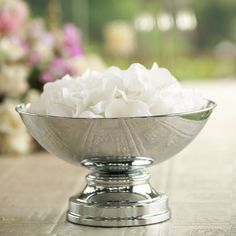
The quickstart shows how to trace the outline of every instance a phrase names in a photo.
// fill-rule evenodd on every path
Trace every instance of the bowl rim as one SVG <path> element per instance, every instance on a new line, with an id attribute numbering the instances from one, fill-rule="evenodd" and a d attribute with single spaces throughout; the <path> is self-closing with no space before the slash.
<path id="1" fill-rule="evenodd" d="M 207 106 L 198 110 L 194 110 L 189 112 L 180 112 L 163 114 L 150 116 L 145 116 L 125 117 L 112 117 L 108 118 L 102 117 L 103 118 L 93 117 L 88 118 L 84 117 L 68 117 L 64 116 L 48 115 L 34 113 L 28 112 L 25 110 L 28 105 L 29 107 L 30 103 L 26 104 L 22 103 L 17 105 L 15 108 L 16 112 L 17 112 L 21 115 L 25 115 L 41 117 L 48 118 L 61 119 L 65 119 L 92 120 L 103 120 L 126 119 L 146 118 L 158 118 L 170 117 L 183 116 L 196 114 L 209 111 L 212 111 L 217 105 L 214 101 L 205 98 L 205 99 L 207 102 Z"/>

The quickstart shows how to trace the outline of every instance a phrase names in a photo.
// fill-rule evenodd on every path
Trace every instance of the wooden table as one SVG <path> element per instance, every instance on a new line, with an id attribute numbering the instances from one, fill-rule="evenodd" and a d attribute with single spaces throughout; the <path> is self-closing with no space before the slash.
<path id="1" fill-rule="evenodd" d="M 70 165 L 44 152 L 18 158 L 0 157 L 0 236 L 44 235 L 67 236 L 89 236 L 93 235 L 120 236 L 168 236 L 198 236 L 202 235 L 213 236 L 236 235 L 236 128 L 236 80 L 219 81 L 190 83 L 189 86 L 197 88 L 210 98 L 217 102 L 218 106 L 206 127 L 192 144 L 174 158 L 150 169 L 153 186 L 160 191 L 166 192 L 169 196 L 172 213 L 172 219 L 165 223 L 143 227 L 117 228 L 99 228 L 80 226 L 66 222 L 65 217 L 69 197 L 83 188 L 85 175 L 87 170 Z"/>

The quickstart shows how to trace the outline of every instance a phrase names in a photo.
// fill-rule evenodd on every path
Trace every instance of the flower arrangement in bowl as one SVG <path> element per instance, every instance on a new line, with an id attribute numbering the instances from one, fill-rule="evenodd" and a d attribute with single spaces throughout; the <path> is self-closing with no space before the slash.
<path id="1" fill-rule="evenodd" d="M 105 66 L 102 59 L 99 56 L 86 54 L 82 40 L 82 34 L 79 28 L 71 23 L 66 23 L 61 27 L 50 29 L 42 18 L 34 19 L 30 16 L 30 10 L 26 2 L 22 0 L 2 0 L 0 3 L 0 95 L 0 120 L 4 120 L 18 119 L 15 114 L 8 111 L 20 101 L 26 102 L 31 102 L 37 98 L 45 83 L 54 81 L 67 74 L 75 76 L 81 74 L 89 67 L 99 70 L 103 70 Z M 28 152 L 33 148 L 32 143 L 26 131 L 18 121 L 14 125 L 10 122 L 1 122 L 0 127 L 0 142 L 5 144 L 5 148 L 1 148 L 0 154 L 23 154 Z M 14 132 L 10 131 L 14 126 Z"/>
<path id="2" fill-rule="evenodd" d="M 186 147 L 197 135 L 205 125 L 215 106 L 214 102 L 204 98 L 195 91 L 183 88 L 170 72 L 154 63 L 150 70 L 139 64 L 133 64 L 126 71 L 114 66 L 101 73 L 93 70 L 89 70 L 77 78 L 66 76 L 59 80 L 45 85 L 44 90 L 39 99 L 30 104 L 19 104 L 16 109 L 30 133 L 47 151 L 64 160 L 76 165 L 80 164 L 94 171 L 86 177 L 87 184 L 84 190 L 69 200 L 69 209 L 67 215 L 68 221 L 78 224 L 94 226 L 115 227 L 144 225 L 162 222 L 170 219 L 170 213 L 167 196 L 156 191 L 149 183 L 149 175 L 145 168 L 152 164 L 157 164 L 170 158 Z"/>

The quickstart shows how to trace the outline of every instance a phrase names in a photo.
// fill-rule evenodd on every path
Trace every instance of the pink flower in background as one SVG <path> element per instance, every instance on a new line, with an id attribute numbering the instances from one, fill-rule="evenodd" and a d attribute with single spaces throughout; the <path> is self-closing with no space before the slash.
<path id="1" fill-rule="evenodd" d="M 46 31 L 45 23 L 43 19 L 39 18 L 38 19 L 34 19 L 29 21 L 27 25 L 26 32 L 30 39 L 32 40 L 36 40 L 40 38 L 42 34 Z"/>
<path id="2" fill-rule="evenodd" d="M 73 24 L 66 24 L 63 29 L 64 41 L 63 41 L 66 54 L 71 57 L 75 57 L 80 56 L 84 54 L 84 50 L 82 44 L 82 40 L 81 33 L 77 27 Z"/>
<path id="3" fill-rule="evenodd" d="M 53 56 L 54 58 L 55 39 L 54 35 L 48 32 L 45 32 L 32 42 L 30 47 L 29 52 L 28 60 L 31 65 L 35 65 L 39 63 L 43 63 L 41 64 L 47 63 L 52 60 Z"/>
<path id="4" fill-rule="evenodd" d="M 35 19 L 29 22 L 26 29 L 27 29 L 27 35 L 32 43 L 40 41 L 41 42 L 51 46 L 54 47 L 55 43 L 55 36 L 53 33 L 53 32 L 47 30 L 45 26 L 45 22 L 40 18 L 39 19 Z"/>
<path id="5" fill-rule="evenodd" d="M 26 103 L 32 102 L 32 95 L 37 97 L 42 90 L 45 83 L 54 81 L 63 77 L 64 75 L 69 74 L 73 76 L 77 76 L 89 66 L 93 67 L 96 63 L 90 61 L 87 54 L 84 52 L 81 33 L 79 28 L 72 24 L 68 24 L 51 29 L 43 17 L 37 19 L 30 17 L 30 9 L 26 0 L 0 0 L 0 104 L 0 109 L 5 97 L 9 102 L 19 98 L 19 103 L 24 101 Z M 5 132 L 1 132 L 1 126 L 2 122 L 0 122 L 0 155 L 3 153 L 8 154 L 17 154 L 26 153 L 32 146 L 31 140 L 24 129 L 21 127 L 17 128 L 14 123 L 14 131 L 11 135 Z M 2 111 L 6 113 L 9 109 L 15 114 L 13 107 L 14 103 Z M 6 121 L 10 118 L 11 114 L 5 114 Z M 5 125 L 6 129 L 13 128 Z M 1 145 L 3 143 L 4 149 Z"/>
<path id="6" fill-rule="evenodd" d="M 51 64 L 49 65 L 48 69 L 43 72 L 40 77 L 40 81 L 43 83 L 51 82 L 57 79 L 59 79 L 63 76 L 67 74 L 74 74 L 74 70 L 73 66 L 68 63 L 69 62 L 62 58 L 55 58 Z"/>
<path id="7" fill-rule="evenodd" d="M 27 17 L 28 15 L 28 8 L 26 4 L 26 3 L 21 0 L 2 0 L 0 4 L 0 32 L 4 33 L 8 33 L 13 32 L 19 29 Z"/>
<path id="8" fill-rule="evenodd" d="M 28 6 L 26 1 L 22 0 L 0 0 L 0 62 L 7 63 L 14 63 L 12 62 L 22 63 L 28 67 L 29 73 L 27 80 L 32 88 L 41 90 L 43 84 L 59 79 L 66 74 L 69 74 L 74 76 L 78 75 L 88 67 L 92 65 L 91 61 L 84 52 L 81 31 L 77 26 L 71 23 L 65 24 L 62 28 L 58 28 L 50 31 L 50 29 L 43 18 L 35 19 L 28 18 Z"/>
<path id="9" fill-rule="evenodd" d="M 28 63 L 31 65 L 38 65 L 36 64 L 40 63 L 41 60 L 40 55 L 38 52 L 33 51 L 31 52 L 30 53 L 28 57 Z"/>
<path id="10" fill-rule="evenodd" d="M 47 64 L 52 61 L 52 60 L 54 56 L 56 43 L 56 36 L 45 28 L 45 24 L 43 20 L 41 19 L 35 19 L 37 20 L 30 21 L 27 25 L 26 30 L 26 34 L 28 45 L 28 61 L 30 65 L 36 66 L 39 64 Z"/>

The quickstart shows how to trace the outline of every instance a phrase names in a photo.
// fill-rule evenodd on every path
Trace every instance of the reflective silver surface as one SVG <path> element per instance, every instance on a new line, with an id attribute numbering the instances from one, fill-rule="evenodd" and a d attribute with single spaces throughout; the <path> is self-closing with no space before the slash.
<path id="1" fill-rule="evenodd" d="M 148 166 L 164 161 L 176 154 L 189 144 L 196 136 L 204 126 L 215 106 L 214 102 L 209 101 L 207 107 L 199 111 L 187 113 L 145 117 L 119 118 L 71 118 L 47 116 L 32 114 L 26 112 L 25 105 L 18 105 L 16 109 L 20 114 L 24 123 L 33 137 L 48 151 L 66 161 L 76 164 L 81 164 L 95 172 L 87 176 L 87 185 L 81 193 L 70 199 L 68 216 L 68 220 L 74 223 L 87 225 L 100 226 L 127 226 L 151 224 L 167 220 L 170 216 L 166 196 L 158 193 L 149 185 L 149 176 L 144 169 Z"/>

